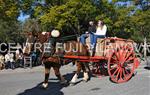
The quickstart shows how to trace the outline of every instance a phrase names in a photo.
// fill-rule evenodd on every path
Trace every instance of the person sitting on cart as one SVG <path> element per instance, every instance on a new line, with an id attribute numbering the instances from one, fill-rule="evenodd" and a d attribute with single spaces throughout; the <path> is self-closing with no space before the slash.
<path id="1" fill-rule="evenodd" d="M 80 41 L 84 46 L 86 44 L 85 40 L 88 36 L 89 38 L 89 34 L 97 32 L 96 31 L 96 24 L 95 26 L 94 21 L 89 21 L 89 27 L 87 32 L 86 30 L 86 33 L 81 35 L 80 40 Z M 90 36 L 90 38 L 91 38 L 91 37 Z"/>
<path id="2" fill-rule="evenodd" d="M 97 38 L 105 38 L 106 37 L 107 27 L 104 23 L 103 21 L 99 20 L 98 21 L 96 29 L 96 33 L 91 32 L 90 34 L 91 34 L 90 38 L 91 36 L 91 49 L 95 49 L 97 42 Z"/>

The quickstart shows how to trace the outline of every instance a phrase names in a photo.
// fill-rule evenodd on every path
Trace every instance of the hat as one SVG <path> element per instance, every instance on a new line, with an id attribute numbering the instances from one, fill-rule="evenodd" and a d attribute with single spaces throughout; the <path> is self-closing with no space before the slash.
<path id="1" fill-rule="evenodd" d="M 59 37 L 60 36 L 60 32 L 57 30 L 52 30 L 51 35 L 53 37 Z"/>

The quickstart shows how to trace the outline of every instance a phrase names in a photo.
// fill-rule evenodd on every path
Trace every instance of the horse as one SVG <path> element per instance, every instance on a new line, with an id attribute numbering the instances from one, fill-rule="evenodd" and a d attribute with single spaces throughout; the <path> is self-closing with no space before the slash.
<path id="1" fill-rule="evenodd" d="M 65 46 L 65 49 L 61 50 L 56 50 L 56 41 L 53 41 L 57 38 L 51 36 L 50 32 L 41 32 L 43 33 L 38 33 L 35 37 L 34 35 L 30 36 L 27 37 L 29 37 L 27 41 L 28 44 L 30 43 L 34 43 L 32 44 L 33 45 L 27 45 L 30 46 L 25 48 L 26 52 L 30 53 L 33 47 L 34 44 L 35 46 L 35 42 L 39 44 L 36 44 L 36 45 L 40 45 L 38 47 L 38 49 L 41 53 L 41 60 L 43 63 L 45 67 L 45 77 L 44 81 L 42 85 L 43 88 L 47 88 L 48 86 L 48 80 L 50 72 L 51 67 L 52 67 L 54 71 L 56 76 L 60 81 L 61 85 L 62 84 L 68 83 L 67 82 L 63 76 L 62 76 L 60 72 L 60 68 L 63 61 L 66 65 L 67 63 L 66 59 L 63 58 L 63 56 L 70 55 L 77 55 L 88 56 L 89 54 L 87 47 L 81 44 L 80 42 L 76 41 L 69 41 L 62 44 Z M 78 76 L 81 70 L 83 70 L 84 74 L 83 80 L 86 81 L 88 81 L 89 78 L 88 73 L 88 69 L 87 71 L 88 65 L 86 63 L 82 63 L 78 61 L 73 60 L 77 66 L 77 70 L 75 74 L 70 82 L 70 84 L 75 84 Z M 49 54 L 46 54 L 44 51 L 45 42 L 49 44 Z M 65 50 L 68 50 L 71 43 L 72 46 L 70 50 L 71 51 L 66 52 Z M 30 39 L 35 39 L 33 40 L 28 40 Z M 36 41 L 35 40 L 36 38 Z M 47 56 L 48 55 L 50 56 Z"/>

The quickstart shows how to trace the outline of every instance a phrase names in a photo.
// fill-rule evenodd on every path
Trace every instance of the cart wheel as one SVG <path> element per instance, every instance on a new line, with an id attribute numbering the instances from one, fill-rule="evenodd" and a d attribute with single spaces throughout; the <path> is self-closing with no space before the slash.
<path id="1" fill-rule="evenodd" d="M 94 63 L 91 67 L 91 69 L 92 75 L 97 77 L 98 76 L 108 76 L 107 67 L 107 62 L 106 61 L 102 61 L 104 62 Z"/>
<path id="2" fill-rule="evenodd" d="M 100 76 L 101 74 L 100 69 L 100 65 L 98 63 L 94 63 L 93 65 L 92 63 L 91 69 L 92 75 L 96 77 L 96 76 Z"/>
<path id="3" fill-rule="evenodd" d="M 132 76 L 134 72 L 135 66 L 134 62 L 135 60 L 135 56 L 133 48 L 126 46 L 125 46 L 118 48 L 119 49 L 113 51 L 108 60 L 108 73 L 112 81 L 116 83 L 122 83 L 128 81 L 130 79 L 131 79 Z"/>

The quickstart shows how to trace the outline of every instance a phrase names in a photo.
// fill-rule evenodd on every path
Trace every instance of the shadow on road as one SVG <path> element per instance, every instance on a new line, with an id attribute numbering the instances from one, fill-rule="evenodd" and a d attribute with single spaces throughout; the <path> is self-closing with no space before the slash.
<path id="1" fill-rule="evenodd" d="M 56 78 L 51 78 L 50 77 L 49 82 L 50 80 L 49 85 L 47 89 L 42 89 L 41 86 L 42 83 L 40 83 L 34 87 L 26 90 L 25 91 L 18 94 L 16 95 L 64 95 L 64 94 L 61 90 L 62 88 L 70 86 L 69 85 L 69 83 L 65 85 L 62 85 L 58 82 L 50 82 L 52 81 L 59 80 Z M 68 74 L 64 75 L 65 79 L 68 79 L 66 80 L 70 81 L 74 74 L 75 73 L 66 73 Z"/>
<path id="2" fill-rule="evenodd" d="M 41 84 L 43 83 L 41 83 L 34 87 L 30 89 L 28 89 L 21 93 L 17 94 L 18 95 L 64 95 L 64 93 L 60 90 L 64 87 L 67 87 L 63 85 L 62 85 L 58 82 L 49 82 L 49 85 L 47 89 L 45 89 L 41 88 Z"/>
<path id="3" fill-rule="evenodd" d="M 150 67 L 144 67 L 144 69 L 149 70 L 150 70 Z"/>
<path id="4" fill-rule="evenodd" d="M 60 90 L 63 89 L 64 87 L 68 87 L 69 85 L 69 83 L 65 85 L 62 85 L 58 82 L 52 82 L 50 81 L 55 81 L 56 80 L 57 81 L 59 79 L 55 78 L 51 78 L 50 77 L 49 82 L 50 80 L 49 85 L 47 89 L 42 89 L 41 86 L 42 83 L 40 83 L 34 87 L 29 89 L 26 89 L 25 91 L 18 94 L 16 95 L 64 95 L 64 93 Z M 70 81 L 72 78 L 74 74 L 74 72 L 70 73 L 68 73 L 64 75 L 62 76 L 64 76 L 66 80 Z M 83 78 L 83 73 L 80 73 L 78 78 Z M 83 81 L 81 80 L 79 81 L 75 84 L 75 85 Z"/>

